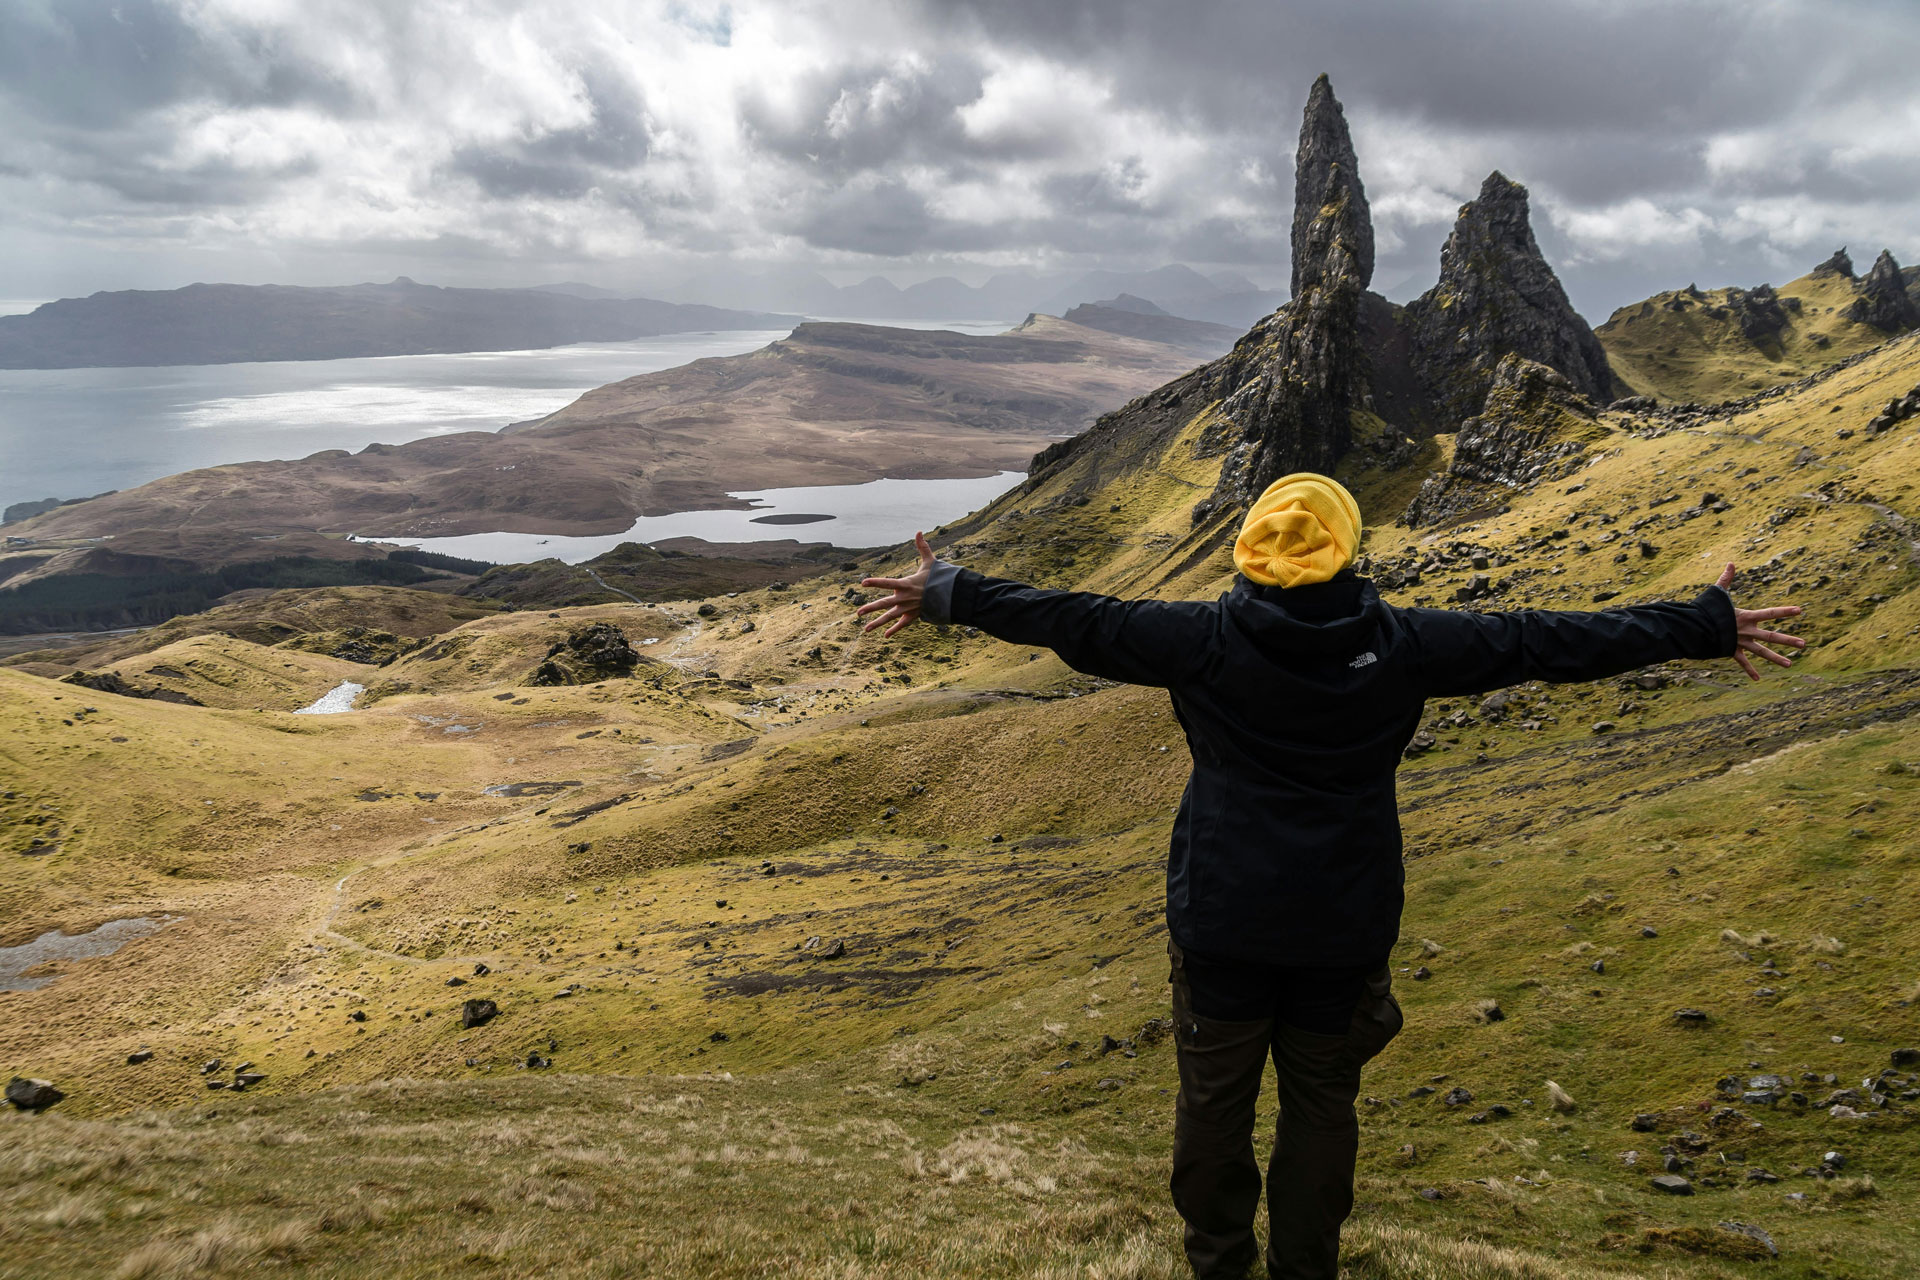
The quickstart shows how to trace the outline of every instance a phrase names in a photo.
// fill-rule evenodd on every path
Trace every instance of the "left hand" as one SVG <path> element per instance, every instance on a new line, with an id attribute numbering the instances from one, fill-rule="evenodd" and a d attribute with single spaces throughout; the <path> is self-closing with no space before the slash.
<path id="1" fill-rule="evenodd" d="M 867 623 L 862 630 L 866 631 L 890 623 L 883 635 L 890 637 L 919 619 L 925 589 L 935 558 L 933 551 L 922 532 L 916 532 L 914 540 L 920 559 L 920 568 L 913 575 L 902 578 L 869 577 L 863 579 L 861 585 L 891 589 L 892 594 L 859 606 L 855 613 L 862 616 L 873 610 L 887 610 L 880 616 Z"/>
<path id="2" fill-rule="evenodd" d="M 1760 623 L 1799 615 L 1803 611 L 1797 606 L 1782 606 L 1753 610 L 1741 609 L 1735 606 L 1738 642 L 1734 658 L 1751 679 L 1758 680 L 1760 676 L 1747 654 L 1755 654 L 1781 667 L 1791 667 L 1792 660 L 1769 647 L 1769 643 L 1803 649 L 1807 641 L 1799 637 L 1761 628 Z M 1735 575 L 1735 564 L 1727 563 L 1717 582 L 1719 587 L 1730 592 Z"/>

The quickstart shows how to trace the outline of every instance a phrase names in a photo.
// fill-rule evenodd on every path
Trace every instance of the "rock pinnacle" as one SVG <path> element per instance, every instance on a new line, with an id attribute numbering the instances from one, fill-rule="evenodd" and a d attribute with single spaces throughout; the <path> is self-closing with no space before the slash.
<path id="1" fill-rule="evenodd" d="M 1345 221 L 1358 288 L 1364 290 L 1369 285 L 1374 265 L 1374 247 L 1370 216 L 1347 123 L 1325 73 L 1314 81 L 1303 117 L 1296 158 L 1295 203 L 1291 232 L 1292 265 L 1291 292 L 1296 298 L 1318 278 L 1325 247 L 1318 252 L 1309 243 L 1309 232 L 1324 209 L 1346 197 Z"/>

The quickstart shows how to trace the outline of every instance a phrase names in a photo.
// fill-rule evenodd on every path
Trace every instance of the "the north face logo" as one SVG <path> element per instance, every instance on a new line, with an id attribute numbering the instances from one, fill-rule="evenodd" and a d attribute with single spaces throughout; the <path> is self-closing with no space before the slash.
<path id="1" fill-rule="evenodd" d="M 1358 669 L 1377 662 L 1377 656 L 1370 651 L 1361 654 L 1347 664 L 1350 668 Z"/>

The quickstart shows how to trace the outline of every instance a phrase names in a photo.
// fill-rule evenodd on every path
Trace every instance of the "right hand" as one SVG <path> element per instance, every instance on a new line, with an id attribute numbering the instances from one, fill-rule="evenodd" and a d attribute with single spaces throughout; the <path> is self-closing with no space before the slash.
<path id="1" fill-rule="evenodd" d="M 1738 643 L 1734 659 L 1754 681 L 1761 678 L 1748 655 L 1755 654 L 1781 667 L 1790 667 L 1793 660 L 1769 647 L 1771 643 L 1803 650 L 1807 642 L 1803 638 L 1762 628 L 1760 624 L 1777 619 L 1798 616 L 1803 610 L 1798 606 L 1780 606 L 1753 610 L 1736 608 Z M 1717 582 L 1719 587 L 1730 592 L 1736 571 L 1735 564 L 1727 563 Z"/>

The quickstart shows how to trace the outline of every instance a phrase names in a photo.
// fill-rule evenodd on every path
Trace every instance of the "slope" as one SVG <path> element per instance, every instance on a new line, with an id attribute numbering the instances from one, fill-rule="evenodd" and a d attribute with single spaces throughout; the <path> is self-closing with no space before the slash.
<path id="1" fill-rule="evenodd" d="M 1738 398 L 1800 377 L 1887 341 L 1890 331 L 1847 314 L 1860 297 L 1860 287 L 1849 272 L 1823 268 L 1779 287 L 1700 289 L 1694 286 L 1659 293 L 1637 304 L 1619 309 L 1596 330 L 1614 370 L 1633 393 L 1675 402 L 1716 402 Z"/>

